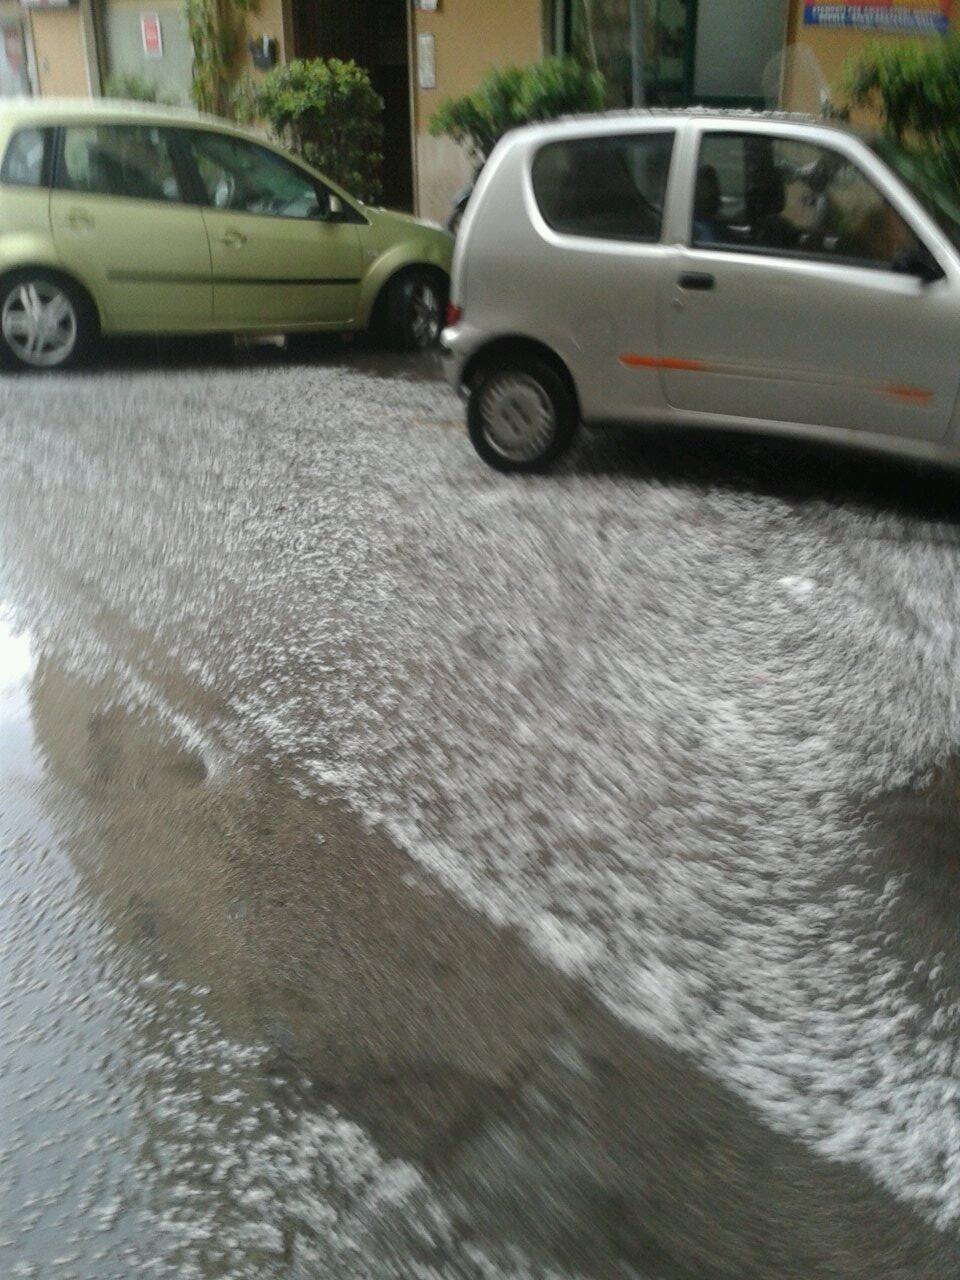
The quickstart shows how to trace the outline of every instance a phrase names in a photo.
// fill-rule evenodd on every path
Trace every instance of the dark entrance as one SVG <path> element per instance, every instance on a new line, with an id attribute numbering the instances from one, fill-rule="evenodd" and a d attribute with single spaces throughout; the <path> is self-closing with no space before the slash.
<path id="1" fill-rule="evenodd" d="M 384 101 L 384 162 L 382 172 L 385 204 L 409 211 L 413 206 L 407 16 L 407 0 L 294 0 L 296 56 L 301 58 L 332 57 L 355 61 L 369 72 L 374 87 Z"/>

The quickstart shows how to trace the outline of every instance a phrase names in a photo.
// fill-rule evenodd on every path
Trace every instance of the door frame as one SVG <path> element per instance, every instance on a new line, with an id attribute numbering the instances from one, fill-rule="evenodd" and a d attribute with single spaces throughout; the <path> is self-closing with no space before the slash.
<path id="1" fill-rule="evenodd" d="M 331 51 L 329 45 L 325 45 L 322 33 L 323 13 L 317 12 L 315 26 L 307 27 L 303 19 L 305 9 L 318 7 L 322 0 L 283 0 L 285 14 L 289 12 L 288 28 L 290 33 L 288 47 L 293 57 L 304 58 L 354 57 L 360 66 L 374 79 L 378 66 L 388 65 L 375 62 L 342 48 L 338 51 Z M 408 0 L 395 0 L 403 4 L 404 28 L 402 37 L 406 58 L 406 94 L 408 118 L 404 151 L 409 166 L 411 203 L 412 211 L 417 213 L 419 204 L 419 182 L 417 140 L 418 119 L 417 114 L 415 28 L 414 5 Z M 381 4 L 383 0 L 364 0 L 365 5 Z M 317 37 L 312 43 L 307 38 L 311 32 Z"/>

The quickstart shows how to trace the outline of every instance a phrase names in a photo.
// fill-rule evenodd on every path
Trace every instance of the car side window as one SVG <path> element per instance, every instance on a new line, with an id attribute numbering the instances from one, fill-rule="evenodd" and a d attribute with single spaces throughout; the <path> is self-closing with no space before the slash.
<path id="1" fill-rule="evenodd" d="M 696 247 L 787 254 L 888 270 L 902 269 L 922 249 L 918 238 L 886 198 L 851 160 L 837 151 L 807 142 L 761 134 L 707 133 L 701 142 L 692 215 L 691 243 Z"/>
<path id="2" fill-rule="evenodd" d="M 89 125 L 65 128 L 57 176 L 57 187 L 77 192 L 156 201 L 181 201 L 183 197 L 173 160 L 169 131 L 152 126 L 122 125 Z"/>
<path id="3" fill-rule="evenodd" d="M 546 144 L 535 156 L 532 173 L 534 193 L 543 218 L 553 230 L 569 235 L 647 243 L 659 241 L 674 137 L 673 132 L 646 132 L 630 136 L 575 139 Z"/>
<path id="4" fill-rule="evenodd" d="M 10 140 L 0 170 L 0 182 L 10 185 L 36 187 L 44 185 L 44 167 L 49 130 L 32 128 L 18 130 Z"/>
<path id="5" fill-rule="evenodd" d="M 329 198 L 327 191 L 301 170 L 270 150 L 228 135 L 211 132 L 193 131 L 187 135 L 191 153 L 200 177 L 206 201 L 217 209 L 295 219 L 319 218 L 326 215 Z"/>

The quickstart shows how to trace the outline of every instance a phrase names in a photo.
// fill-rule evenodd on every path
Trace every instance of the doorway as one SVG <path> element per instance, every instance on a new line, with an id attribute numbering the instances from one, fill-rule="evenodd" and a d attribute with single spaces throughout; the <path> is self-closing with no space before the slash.
<path id="1" fill-rule="evenodd" d="M 79 7 L 65 8 L 38 8 L 28 11 L 37 69 L 39 93 L 43 96 L 87 97 L 90 93 L 90 84 L 87 73 L 86 52 Z"/>
<path id="2" fill-rule="evenodd" d="M 413 210 L 413 182 L 407 11 L 407 0 L 294 0 L 293 12 L 296 56 L 300 58 L 337 58 L 355 61 L 368 71 L 374 88 L 384 101 L 385 107 L 382 120 L 384 130 L 382 179 L 385 204 L 398 209 Z"/>

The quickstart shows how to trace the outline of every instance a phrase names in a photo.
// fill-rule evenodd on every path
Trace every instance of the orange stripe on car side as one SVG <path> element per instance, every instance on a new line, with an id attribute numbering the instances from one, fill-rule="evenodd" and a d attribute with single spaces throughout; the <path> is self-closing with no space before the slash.
<path id="1" fill-rule="evenodd" d="M 620 363 L 629 368 L 640 368 L 663 369 L 679 371 L 692 371 L 709 372 L 714 367 L 706 362 L 695 360 L 626 354 L 620 357 Z"/>
<path id="2" fill-rule="evenodd" d="M 919 404 L 926 403 L 933 399 L 934 394 L 932 390 L 913 386 L 893 384 L 888 384 L 883 389 L 888 396 L 898 399 L 915 402 Z"/>
<path id="3" fill-rule="evenodd" d="M 774 372 L 741 366 L 724 365 L 693 359 L 625 354 L 620 356 L 619 361 L 624 367 L 676 371 L 699 372 L 754 377 L 777 378 L 782 376 Z M 920 405 L 929 403 L 934 397 L 934 392 L 929 389 L 901 384 L 883 384 L 838 377 L 824 381 L 834 381 L 838 385 L 861 386 L 865 389 L 882 393 L 893 398 Z M 807 374 L 803 380 L 814 381 L 822 380 Z M 793 377 L 799 376 L 795 371 Z"/>

